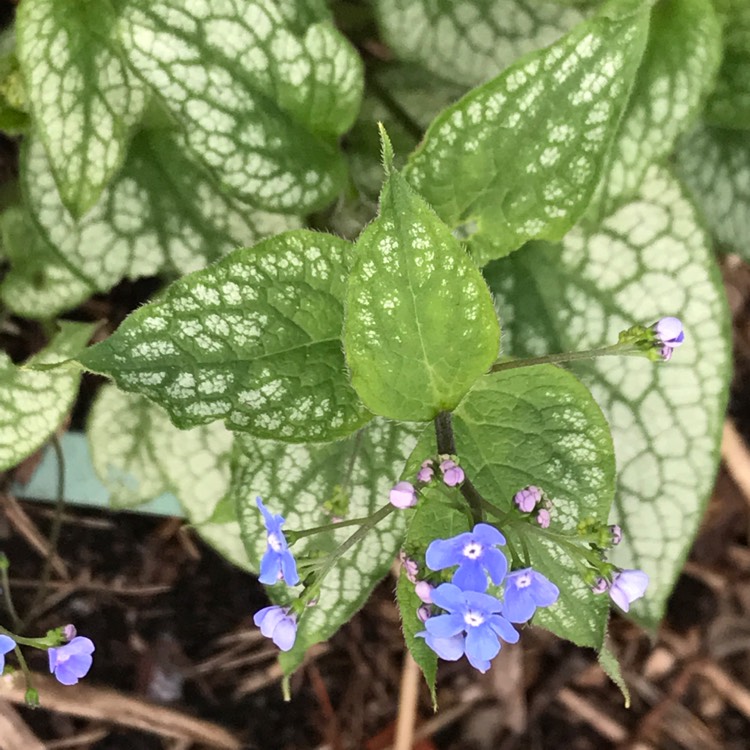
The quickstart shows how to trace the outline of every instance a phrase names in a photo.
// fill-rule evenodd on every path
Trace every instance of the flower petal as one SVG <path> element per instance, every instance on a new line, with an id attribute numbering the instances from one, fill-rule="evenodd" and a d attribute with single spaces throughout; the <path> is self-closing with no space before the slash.
<path id="1" fill-rule="evenodd" d="M 465 639 L 464 635 L 457 635 L 450 638 L 438 638 L 425 631 L 416 634 L 417 637 L 423 637 L 430 648 L 442 659 L 449 661 L 456 661 L 464 655 Z"/>
<path id="2" fill-rule="evenodd" d="M 450 638 L 460 633 L 464 630 L 465 626 L 464 620 L 461 614 L 455 613 L 430 617 L 425 623 L 425 627 L 428 633 L 433 636 L 439 638 Z"/>
<path id="3" fill-rule="evenodd" d="M 529 588 L 531 596 L 537 607 L 545 607 L 550 606 L 558 600 L 560 592 L 558 587 L 542 574 L 536 571 L 532 571 L 532 584 Z"/>
<path id="4" fill-rule="evenodd" d="M 68 655 L 84 654 L 88 655 L 95 651 L 95 646 L 92 640 L 86 637 L 80 636 L 75 636 L 68 644 L 63 647 Z"/>
<path id="5" fill-rule="evenodd" d="M 295 559 L 290 551 L 286 550 L 280 554 L 281 568 L 284 582 L 289 586 L 294 586 L 298 584 L 300 580 L 299 575 L 297 571 Z"/>
<path id="6" fill-rule="evenodd" d="M 291 617 L 285 616 L 277 624 L 273 632 L 272 639 L 274 644 L 282 651 L 288 651 L 293 647 L 296 637 L 297 627 L 296 623 Z"/>
<path id="7" fill-rule="evenodd" d="M 479 542 L 486 546 L 505 545 L 506 539 L 500 531 L 492 525 L 484 523 L 480 523 L 475 525 L 471 533 Z"/>
<path id="8" fill-rule="evenodd" d="M 629 610 L 630 601 L 623 590 L 622 590 L 614 583 L 609 590 L 610 597 L 626 614 Z"/>
<path id="9" fill-rule="evenodd" d="M 448 583 L 444 583 L 432 590 L 432 600 L 435 605 L 449 612 L 461 611 L 465 605 L 465 597 L 462 591 L 455 585 Z"/>
<path id="10" fill-rule="evenodd" d="M 488 594 L 474 591 L 466 591 L 464 595 L 465 606 L 473 610 L 477 610 L 481 612 L 486 616 L 492 613 L 498 613 L 502 611 L 502 603 L 496 598 Z"/>
<path id="11" fill-rule="evenodd" d="M 261 559 L 259 581 L 264 584 L 269 585 L 273 585 L 277 583 L 279 579 L 279 574 L 282 568 L 282 562 L 280 554 L 270 549 L 268 549 Z"/>
<path id="12" fill-rule="evenodd" d="M 486 549 L 482 558 L 482 562 L 487 570 L 492 581 L 495 585 L 499 585 L 506 576 L 508 568 L 508 562 L 506 557 L 501 551 L 494 547 L 490 547 Z"/>
<path id="13" fill-rule="evenodd" d="M 487 620 L 488 625 L 507 643 L 512 644 L 517 643 L 520 637 L 518 632 L 504 616 L 500 615 L 494 615 Z"/>
<path id="14" fill-rule="evenodd" d="M 480 559 L 472 560 L 464 557 L 462 563 L 454 574 L 452 579 L 452 583 L 464 591 L 469 591 L 482 592 L 486 591 L 488 584 L 487 575 Z"/>
<path id="15" fill-rule="evenodd" d="M 488 667 L 488 661 L 495 657 L 501 649 L 501 644 L 492 628 L 485 624 L 481 626 L 470 629 L 467 633 L 465 651 L 467 657 L 472 665 L 481 671 L 485 671 Z"/>
<path id="16" fill-rule="evenodd" d="M 254 620 L 256 624 L 260 629 L 263 636 L 271 638 L 276 627 L 281 620 L 286 616 L 284 610 L 279 606 L 268 607 L 256 614 Z M 265 615 L 260 619 L 258 616 L 265 611 Z"/>
<path id="17" fill-rule="evenodd" d="M 469 534 L 462 534 L 450 539 L 437 539 L 431 542 L 426 551 L 425 559 L 427 567 L 434 571 L 441 570 L 459 564 L 465 559 L 461 552 L 465 542 L 464 537 L 468 540 Z"/>
<path id="18" fill-rule="evenodd" d="M 529 592 L 528 588 L 521 589 L 510 583 L 505 587 L 503 606 L 502 612 L 505 618 L 511 622 L 516 623 L 525 623 L 533 616 L 536 606 Z"/>
<path id="19" fill-rule="evenodd" d="M 4 634 L 0 636 L 0 656 L 8 653 L 14 649 L 16 645 L 15 641 L 10 637 Z"/>

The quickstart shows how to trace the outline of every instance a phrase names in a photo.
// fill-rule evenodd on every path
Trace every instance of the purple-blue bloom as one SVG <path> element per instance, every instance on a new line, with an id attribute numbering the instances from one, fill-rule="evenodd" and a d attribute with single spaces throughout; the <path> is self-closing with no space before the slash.
<path id="1" fill-rule="evenodd" d="M 289 651 L 293 646 L 296 638 L 297 624 L 295 615 L 287 608 L 276 605 L 271 605 L 260 610 L 253 616 L 254 624 L 259 627 L 262 635 L 272 639 L 273 643 L 283 651 Z"/>
<path id="2" fill-rule="evenodd" d="M 476 525 L 471 532 L 466 532 L 448 539 L 438 539 L 431 542 L 426 551 L 426 565 L 435 572 L 455 565 L 459 566 L 452 579 L 452 583 L 464 590 L 485 592 L 487 585 L 487 572 L 495 585 L 501 583 L 507 571 L 507 558 L 496 546 L 505 544 L 505 538 L 496 528 L 488 524 L 482 523 Z"/>
<path id="3" fill-rule="evenodd" d="M 281 579 L 291 586 L 297 585 L 300 580 L 293 555 L 289 550 L 286 539 L 281 529 L 286 520 L 280 515 L 272 514 L 264 505 L 261 498 L 257 496 L 256 503 L 263 516 L 267 534 L 267 548 L 261 560 L 259 581 L 265 584 L 272 585 Z"/>
<path id="4" fill-rule="evenodd" d="M 426 630 L 416 635 L 425 638 L 428 646 L 442 658 L 448 660 L 457 660 L 464 653 L 472 665 L 481 672 L 487 672 L 491 661 L 501 649 L 499 637 L 508 643 L 516 643 L 520 635 L 504 616 L 502 603 L 494 597 L 475 591 L 462 591 L 457 585 L 444 583 L 437 587 L 432 593 L 433 603 L 449 614 L 430 617 L 425 624 Z"/>
<path id="5" fill-rule="evenodd" d="M 654 326 L 654 330 L 657 338 L 665 347 L 672 348 L 678 347 L 684 343 L 684 331 L 682 322 L 677 317 L 663 317 Z"/>
<path id="6" fill-rule="evenodd" d="M 559 589 L 542 574 L 530 568 L 526 568 L 509 573 L 505 580 L 503 607 L 503 614 L 510 621 L 514 623 L 525 623 L 531 618 L 538 607 L 546 607 L 555 603 L 559 596 Z"/>
<path id="7" fill-rule="evenodd" d="M 649 577 L 644 571 L 636 569 L 626 569 L 618 572 L 614 575 L 609 590 L 610 597 L 624 612 L 628 612 L 630 604 L 644 595 L 649 583 Z"/>
<path id="8" fill-rule="evenodd" d="M 5 655 L 16 648 L 16 642 L 9 636 L 2 634 L 0 637 L 0 675 L 2 675 L 5 665 Z"/>
<path id="9" fill-rule="evenodd" d="M 74 685 L 87 674 L 92 664 L 93 659 L 91 655 L 95 649 L 93 642 L 87 637 L 76 636 L 68 643 L 60 647 L 48 649 L 49 668 L 59 682 L 64 685 Z"/>

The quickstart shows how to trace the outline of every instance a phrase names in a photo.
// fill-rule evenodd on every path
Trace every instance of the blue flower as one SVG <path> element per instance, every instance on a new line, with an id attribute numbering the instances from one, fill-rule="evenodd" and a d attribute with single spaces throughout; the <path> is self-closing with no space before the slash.
<path id="1" fill-rule="evenodd" d="M 649 577 L 644 571 L 636 569 L 626 569 L 620 571 L 614 575 L 609 590 L 610 597 L 623 611 L 628 612 L 630 604 L 644 595 L 649 583 Z"/>
<path id="2" fill-rule="evenodd" d="M 471 664 L 481 672 L 486 672 L 490 665 L 490 660 L 495 657 L 501 648 L 499 637 L 508 643 L 516 643 L 519 638 L 518 632 L 502 614 L 503 605 L 499 600 L 486 594 L 474 591 L 462 591 L 457 585 L 445 583 L 439 586 L 432 593 L 433 603 L 448 613 L 429 618 L 425 624 L 426 630 L 416 635 L 424 638 L 431 649 L 444 659 L 453 661 L 465 654 Z"/>
<path id="3" fill-rule="evenodd" d="M 48 648 L 48 654 L 50 672 L 54 674 L 57 680 L 64 685 L 74 685 L 87 674 L 92 664 L 93 659 L 91 655 L 95 649 L 93 642 L 89 638 L 77 636 L 68 643 L 58 648 Z"/>
<path id="4" fill-rule="evenodd" d="M 285 521 L 282 516 L 272 514 L 264 505 L 261 498 L 257 497 L 256 502 L 263 516 L 267 533 L 267 548 L 261 560 L 259 581 L 270 586 L 281 579 L 291 586 L 297 585 L 300 580 L 293 555 L 289 550 L 287 541 L 281 529 Z"/>
<path id="5" fill-rule="evenodd" d="M 10 637 L 4 634 L 0 636 L 0 675 L 2 675 L 5 665 L 5 655 L 16 648 L 16 642 Z"/>
<path id="6" fill-rule="evenodd" d="M 269 638 L 283 651 L 289 651 L 293 646 L 296 638 L 297 626 L 295 614 L 290 614 L 290 610 L 276 605 L 263 608 L 254 615 L 254 624 L 260 628 L 262 635 Z"/>
<path id="7" fill-rule="evenodd" d="M 449 539 L 438 539 L 431 542 L 426 551 L 426 564 L 431 570 L 436 571 L 457 565 L 459 566 L 452 579 L 452 583 L 464 590 L 485 592 L 487 587 L 487 572 L 494 584 L 499 585 L 505 576 L 508 567 L 506 557 L 495 545 L 505 545 L 505 538 L 496 528 L 488 524 L 482 523 L 476 525 L 472 531 L 463 533 Z"/>
<path id="8" fill-rule="evenodd" d="M 560 593 L 558 587 L 548 580 L 545 576 L 531 568 L 526 568 L 512 572 L 507 575 L 505 584 L 503 606 L 503 613 L 507 619 L 514 623 L 523 623 L 528 621 L 533 615 L 537 607 L 545 607 L 550 606 L 556 602 Z"/>

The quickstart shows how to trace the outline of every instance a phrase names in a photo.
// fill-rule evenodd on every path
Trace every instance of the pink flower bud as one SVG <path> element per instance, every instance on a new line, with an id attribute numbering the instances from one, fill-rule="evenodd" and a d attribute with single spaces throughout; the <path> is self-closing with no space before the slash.
<path id="1" fill-rule="evenodd" d="M 441 462 L 440 469 L 443 475 L 443 481 L 447 486 L 452 487 L 459 485 L 464 481 L 465 477 L 464 470 L 452 460 L 448 459 Z"/>
<path id="2" fill-rule="evenodd" d="M 549 528 L 551 520 L 551 516 L 549 510 L 543 508 L 539 510 L 536 519 L 537 523 L 543 528 Z"/>
<path id="3" fill-rule="evenodd" d="M 432 604 L 432 592 L 434 588 L 431 584 L 426 581 L 419 581 L 415 586 L 415 592 L 422 602 L 426 604 Z"/>
<path id="4" fill-rule="evenodd" d="M 514 502 L 522 512 L 531 513 L 542 498 L 542 492 L 537 486 L 527 486 L 514 495 Z"/>
<path id="5" fill-rule="evenodd" d="M 398 483 L 391 489 L 389 499 L 391 504 L 400 509 L 404 509 L 412 507 L 416 505 L 418 497 L 414 487 L 410 482 L 403 481 Z"/>

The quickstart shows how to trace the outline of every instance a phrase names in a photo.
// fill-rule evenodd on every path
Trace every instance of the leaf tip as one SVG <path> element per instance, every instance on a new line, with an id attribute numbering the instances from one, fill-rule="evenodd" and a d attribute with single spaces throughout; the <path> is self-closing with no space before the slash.
<path id="1" fill-rule="evenodd" d="M 393 171 L 394 152 L 392 143 L 382 122 L 378 122 L 378 126 L 381 143 L 381 159 L 386 176 L 390 176 Z"/>

